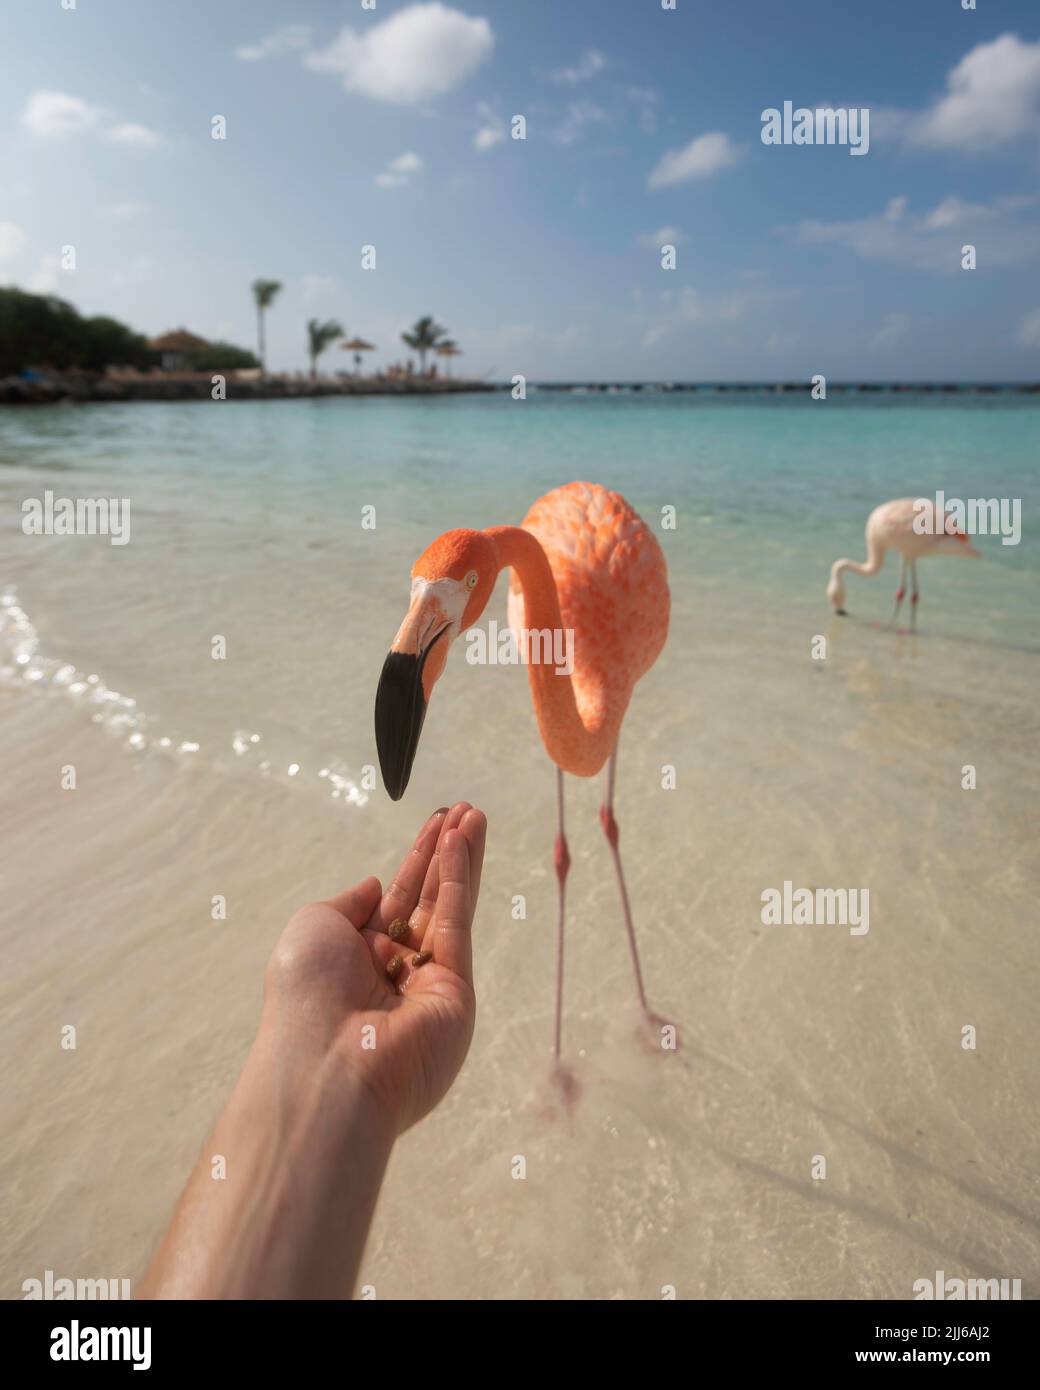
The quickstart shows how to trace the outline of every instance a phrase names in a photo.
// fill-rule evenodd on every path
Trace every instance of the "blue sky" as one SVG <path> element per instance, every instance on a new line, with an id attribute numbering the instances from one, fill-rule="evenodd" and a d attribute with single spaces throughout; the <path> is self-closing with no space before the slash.
<path id="1" fill-rule="evenodd" d="M 976 12 L 953 0 L 887 0 L 839 5 L 830 0 L 677 0 L 674 12 L 651 0 L 458 0 L 437 4 L 352 0 L 176 0 L 4 0 L 0 59 L 0 281 L 59 293 L 85 312 L 110 312 L 151 335 L 175 326 L 252 345 L 256 333 L 248 285 L 262 275 L 286 286 L 269 316 L 269 364 L 281 369 L 305 365 L 305 319 L 331 316 L 379 346 L 378 363 L 403 356 L 398 333 L 421 313 L 434 313 L 462 345 L 466 371 L 538 379 L 801 379 L 820 371 L 832 378 L 1040 379 L 1040 9 L 1035 0 L 979 0 Z M 870 150 L 762 144 L 762 111 L 785 102 L 870 108 Z M 978 269 L 960 269 L 960 247 L 977 246 Z M 675 244 L 677 268 L 662 269 L 660 245 Z M 376 246 L 376 270 L 361 269 L 362 246 Z M 211 139 L 213 116 L 227 118 L 227 140 Z M 510 119 L 524 116 L 527 139 L 510 139 Z M 76 247 L 76 269 L 61 268 L 61 247 Z"/>

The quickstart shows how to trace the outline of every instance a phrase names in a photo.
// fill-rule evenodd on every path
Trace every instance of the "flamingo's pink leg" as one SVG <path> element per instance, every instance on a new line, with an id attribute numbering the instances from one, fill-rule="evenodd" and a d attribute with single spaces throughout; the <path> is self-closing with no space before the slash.
<path id="1" fill-rule="evenodd" d="M 901 565 L 899 585 L 895 598 L 895 606 L 891 621 L 891 626 L 896 623 L 906 591 L 906 579 L 908 564 L 906 557 L 904 555 L 901 560 Z"/>
<path id="2" fill-rule="evenodd" d="M 618 847 L 619 829 L 613 810 L 613 802 L 617 749 L 616 744 L 608 763 L 606 794 L 600 810 L 600 821 L 610 846 L 616 870 L 623 911 L 631 953 L 640 1005 L 648 1019 L 653 1019 L 647 1003 L 626 885 Z"/>
<path id="3" fill-rule="evenodd" d="M 912 586 L 911 599 L 911 628 L 916 629 L 917 606 L 919 598 L 919 593 L 916 566 L 916 561 L 910 561 L 910 570 Z"/>
<path id="4" fill-rule="evenodd" d="M 564 825 L 563 770 L 557 767 L 558 830 L 554 848 L 554 862 L 558 885 L 557 960 L 554 1048 L 554 1055 L 558 1063 L 561 1053 L 562 1031 L 564 945 L 565 901 L 565 884 L 570 865 L 570 859 Z"/>

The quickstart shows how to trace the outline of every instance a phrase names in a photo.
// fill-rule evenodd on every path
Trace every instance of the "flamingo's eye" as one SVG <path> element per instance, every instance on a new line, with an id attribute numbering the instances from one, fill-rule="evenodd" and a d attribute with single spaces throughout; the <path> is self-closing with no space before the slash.
<path id="1" fill-rule="evenodd" d="M 476 571 L 470 571 L 466 576 L 464 582 L 466 588 L 470 590 L 474 589 L 478 581 L 478 575 Z"/>

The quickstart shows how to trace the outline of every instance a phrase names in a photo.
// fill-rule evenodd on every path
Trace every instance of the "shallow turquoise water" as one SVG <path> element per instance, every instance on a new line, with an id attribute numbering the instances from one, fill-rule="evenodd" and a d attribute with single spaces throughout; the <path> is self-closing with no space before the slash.
<path id="1" fill-rule="evenodd" d="M 29 1193 L 8 1235 L 0 1278 L 15 1291 L 28 1269 L 138 1271 L 254 1029 L 264 961 L 291 908 L 374 871 L 387 879 L 422 814 L 463 796 L 487 810 L 490 830 L 475 948 L 480 1013 L 471 1057 L 444 1107 L 405 1139 L 381 1203 L 366 1265 L 382 1296 L 658 1297 L 663 1280 L 701 1296 L 905 1297 L 929 1270 L 1023 1278 L 1028 1297 L 1040 1287 L 1032 1201 L 1036 1144 L 1035 808 L 1040 408 L 1030 401 L 538 396 L 96 407 L 0 412 L 0 586 L 15 586 L 0 652 L 0 747 L 9 776 L 3 1046 L 20 1060 L 1 1118 L 18 1141 L 0 1164 L 4 1189 Z M 360 770 L 373 760 L 372 704 L 381 663 L 406 606 L 410 563 L 445 528 L 517 521 L 541 492 L 581 476 L 620 489 L 652 524 L 674 505 L 679 527 L 662 535 L 674 599 L 670 640 L 627 713 L 618 770 L 619 821 L 649 997 L 682 1031 L 684 1051 L 664 1060 L 635 1044 L 628 951 L 596 812 L 600 785 L 568 778 L 568 832 L 573 853 L 564 1044 L 585 1089 L 574 1124 L 544 1120 L 553 992 L 553 772 L 539 744 L 524 673 L 451 659 L 432 702 L 407 797 L 359 793 Z M 832 619 L 823 592 L 833 558 L 863 555 L 863 522 L 877 502 L 942 489 L 949 495 L 1022 498 L 1022 544 L 981 538 L 984 560 L 923 563 L 920 635 L 886 630 L 897 572 L 849 583 L 849 620 Z M 870 887 L 870 935 L 762 926 L 761 890 L 785 882 Z M 48 487 L 61 496 L 129 496 L 132 543 L 21 534 L 20 503 Z M 52 1037 L 71 1008 L 85 1029 L 75 1071 Z M 816 1152 L 834 1161 L 826 1195 L 806 1178 Z M 415 1171 L 437 1196 L 415 1221 Z M 74 798 L 56 791 L 64 764 L 80 772 Z M 977 1055 L 958 1045 L 965 1019 L 980 1028 Z M 508 1178 L 515 1153 L 530 1157 L 529 1184 Z M 227 895 L 229 919 L 215 929 L 211 894 Z M 964 764 L 978 767 L 978 791 L 961 789 Z M 227 637 L 227 660 L 211 660 L 212 635 Z M 504 620 L 502 586 L 484 616 Z M 817 635 L 829 640 L 826 662 L 810 656 Z M 676 790 L 662 789 L 662 767 L 678 769 Z"/>
<path id="2" fill-rule="evenodd" d="M 1021 498 L 1023 523 L 1019 546 L 983 538 L 986 576 L 947 560 L 922 568 L 922 601 L 932 620 L 1011 639 L 1033 618 L 1040 563 L 1040 404 L 1029 398 L 831 398 L 826 403 L 783 397 L 571 395 L 535 391 L 521 403 L 504 394 L 433 400 L 326 400 L 261 403 L 146 404 L 7 411 L 0 417 L 0 499 L 8 510 L 44 486 L 73 497 L 102 491 L 131 498 L 135 552 L 188 554 L 220 583 L 232 567 L 281 544 L 318 546 L 358 526 L 361 506 L 376 505 L 380 543 L 370 554 L 411 561 L 411 547 L 452 526 L 518 521 L 534 498 L 565 481 L 582 477 L 622 491 L 653 523 L 666 505 L 677 507 L 678 527 L 661 535 L 673 572 L 701 576 L 716 603 L 755 601 L 763 618 L 784 602 L 815 604 L 834 557 L 863 558 L 863 524 L 873 505 L 899 495 Z M 851 605 L 880 616 L 896 583 L 894 571 L 869 585 L 851 579 Z M 9 534 L 0 554 L 17 568 L 40 553 Z M 93 563 L 108 561 L 112 579 L 135 568 L 131 557 L 94 548 Z"/>

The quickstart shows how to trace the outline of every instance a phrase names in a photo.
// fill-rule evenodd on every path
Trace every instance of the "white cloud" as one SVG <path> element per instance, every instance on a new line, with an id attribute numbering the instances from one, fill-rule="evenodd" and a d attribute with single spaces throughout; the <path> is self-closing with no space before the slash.
<path id="1" fill-rule="evenodd" d="M 482 152 L 487 150 L 506 139 L 506 131 L 505 124 L 488 103 L 482 101 L 477 108 L 481 123 L 474 136 L 473 144 L 475 149 Z"/>
<path id="2" fill-rule="evenodd" d="M 983 205 L 966 203 L 955 195 L 949 195 L 924 217 L 922 226 L 930 231 L 955 226 L 970 218 L 981 218 L 994 215 L 993 210 Z M 903 201 L 904 207 L 908 200 L 904 196 Z"/>
<path id="3" fill-rule="evenodd" d="M 161 138 L 158 133 L 141 124 L 129 122 L 123 122 L 111 127 L 107 132 L 107 138 L 115 142 L 139 148 L 153 148 L 161 143 Z"/>
<path id="4" fill-rule="evenodd" d="M 99 123 L 102 115 L 101 109 L 71 94 L 50 90 L 40 89 L 31 94 L 20 118 L 21 124 L 34 135 L 43 138 L 53 138 L 76 134 L 92 129 Z"/>
<path id="5" fill-rule="evenodd" d="M 10 221 L 0 221 L 0 260 L 14 255 L 25 242 L 25 233 L 18 225 Z"/>
<path id="6" fill-rule="evenodd" d="M 488 150 L 505 139 L 504 131 L 498 126 L 484 125 L 478 129 L 474 137 L 474 148 L 481 152 Z"/>
<path id="7" fill-rule="evenodd" d="M 947 75 L 947 93 L 912 123 L 909 133 L 910 142 L 937 148 L 976 150 L 989 149 L 1035 131 L 1040 125 L 1037 108 L 1040 101 L 1040 41 L 1029 43 L 1010 33 L 971 49 Z"/>
<path id="8" fill-rule="evenodd" d="M 906 338 L 909 333 L 911 321 L 909 313 L 901 311 L 888 313 L 885 317 L 882 327 L 873 337 L 870 344 L 871 349 L 875 351 L 887 348 L 895 345 Z"/>
<path id="9" fill-rule="evenodd" d="M 680 292 L 677 305 L 677 314 L 682 321 L 697 324 L 739 322 L 755 311 L 772 305 L 779 299 L 787 297 L 792 292 L 766 289 L 758 290 L 733 290 L 714 296 L 704 297 L 692 288 L 686 287 Z"/>
<path id="10" fill-rule="evenodd" d="M 961 245 L 977 244 L 982 262 L 989 266 L 1015 266 L 1040 258 L 1040 224 L 1021 215 L 1040 206 L 1040 196 L 997 197 L 989 204 L 968 203 L 951 194 L 926 213 L 914 214 L 908 211 L 909 201 L 904 194 L 889 201 L 882 213 L 844 221 L 805 220 L 789 229 L 800 242 L 813 245 L 833 244 L 853 251 L 864 259 L 890 262 L 937 273 L 955 273 L 961 269 Z"/>
<path id="11" fill-rule="evenodd" d="M 671 325 L 659 324 L 647 328 L 643 334 L 639 345 L 645 349 L 651 348 L 671 333 Z"/>
<path id="12" fill-rule="evenodd" d="M 375 183 L 381 187 L 397 187 L 406 185 L 412 175 L 421 172 L 424 166 L 421 157 L 414 153 L 410 152 L 399 156 L 390 162 L 385 170 L 376 176 Z"/>
<path id="13" fill-rule="evenodd" d="M 588 126 L 607 120 L 607 114 L 601 107 L 587 101 L 569 103 L 565 118 L 552 134 L 558 144 L 569 145 L 578 140 Z"/>
<path id="14" fill-rule="evenodd" d="M 97 131 L 113 142 L 140 148 L 151 148 L 161 144 L 161 135 L 145 126 L 134 122 L 118 122 L 110 125 L 112 114 L 69 93 L 40 89 L 31 94 L 20 117 L 21 125 L 39 138 L 50 139 Z"/>
<path id="15" fill-rule="evenodd" d="M 706 296 L 688 286 L 677 293 L 665 290 L 659 297 L 662 315 L 656 322 L 648 325 L 642 333 L 641 344 L 642 348 L 650 348 L 679 330 L 685 329 L 692 325 L 698 327 L 735 325 L 759 312 L 793 296 L 795 291 L 766 288 L 738 289 Z"/>
<path id="16" fill-rule="evenodd" d="M 43 294 L 53 294 L 59 289 L 61 266 L 59 255 L 51 254 L 42 258 L 39 268 L 28 280 L 28 288 L 31 292 Z"/>
<path id="17" fill-rule="evenodd" d="M 341 292 L 341 285 L 336 276 L 324 276 L 316 274 L 306 274 L 300 278 L 300 301 L 306 307 L 314 307 L 321 304 L 327 304 L 329 300 L 336 298 Z"/>
<path id="18" fill-rule="evenodd" d="M 414 104 L 445 93 L 457 85 L 489 56 L 495 43 L 490 25 L 485 18 L 472 18 L 437 1 L 411 5 L 361 33 L 345 26 L 325 49 L 307 53 L 304 64 L 314 71 L 338 75 L 346 90 L 388 103 Z"/>
<path id="19" fill-rule="evenodd" d="M 1024 346 L 1040 348 L 1040 306 L 1023 318 L 1020 324 L 1017 337 L 1020 344 Z"/>
<path id="20" fill-rule="evenodd" d="M 111 205 L 108 210 L 111 216 L 122 219 L 133 217 L 137 215 L 144 210 L 145 204 L 133 201 L 126 201 Z"/>
<path id="21" fill-rule="evenodd" d="M 295 24 L 284 27 L 267 36 L 256 44 L 239 46 L 235 51 L 235 57 L 242 61 L 258 61 L 306 48 L 310 41 L 310 29 L 308 25 Z"/>
<path id="22" fill-rule="evenodd" d="M 397 157 L 390 163 L 389 167 L 392 171 L 407 174 L 420 172 L 423 168 L 423 161 L 417 154 L 409 152 Z"/>
<path id="23" fill-rule="evenodd" d="M 677 246 L 686 240 L 684 233 L 676 226 L 666 225 L 655 232 L 642 234 L 637 237 L 638 243 L 648 248 L 657 250 L 668 244 Z"/>
<path id="24" fill-rule="evenodd" d="M 648 178 L 648 186 L 651 190 L 666 187 L 690 180 L 708 177 L 736 164 L 744 157 L 744 148 L 735 144 L 724 132 L 707 132 L 694 139 L 681 150 L 666 152 Z"/>
<path id="25" fill-rule="evenodd" d="M 605 69 L 608 65 L 605 55 L 596 50 L 590 50 L 583 54 L 576 64 L 553 71 L 549 74 L 552 81 L 561 84 L 573 86 L 593 78 Z"/>

